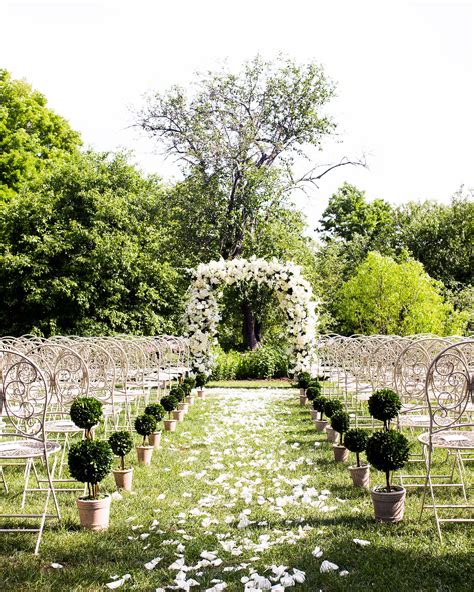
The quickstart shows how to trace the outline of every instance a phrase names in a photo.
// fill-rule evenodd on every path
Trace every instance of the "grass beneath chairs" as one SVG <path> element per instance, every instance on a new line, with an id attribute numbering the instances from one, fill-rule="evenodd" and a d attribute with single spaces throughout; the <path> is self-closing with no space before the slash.
<path id="1" fill-rule="evenodd" d="M 173 584 L 178 571 L 168 569 L 183 554 L 187 567 L 197 564 L 203 551 L 214 552 L 222 562 L 186 573 L 200 583 L 192 590 L 208 590 L 222 580 L 230 591 L 244 590 L 241 580 L 253 571 L 269 578 L 272 565 L 305 571 L 307 581 L 296 585 L 295 590 L 338 592 L 375 590 L 464 592 L 473 589 L 472 532 L 467 525 L 449 525 L 444 528 L 444 542 L 438 541 L 432 517 L 428 512 L 419 520 L 421 492 L 412 490 L 408 492 L 405 521 L 397 525 L 375 524 L 369 493 L 352 487 L 346 467 L 334 464 L 331 446 L 323 435 L 315 432 L 307 409 L 299 406 L 296 390 L 252 391 L 209 390 L 205 401 L 197 401 L 176 433 L 163 435 L 163 448 L 155 453 L 151 467 L 139 467 L 133 459 L 135 492 L 112 502 L 110 530 L 100 533 L 80 531 L 73 494 L 61 495 L 64 520 L 61 526 L 49 525 L 45 531 L 39 557 L 33 556 L 34 535 L 0 535 L 0 590 L 4 591 L 87 591 L 106 590 L 105 584 L 112 581 L 112 576 L 131 575 L 119 590 L 153 591 Z M 5 472 L 13 492 L 6 496 L 0 492 L 0 511 L 18 511 L 21 474 L 14 468 Z M 340 567 L 332 573 L 319 573 L 324 559 Z M 111 476 L 103 483 L 104 490 L 115 490 Z M 151 571 L 144 564 L 157 557 L 162 558 Z M 382 474 L 372 473 L 372 482 L 383 483 Z M 368 546 L 355 545 L 354 538 L 370 541 Z M 324 554 L 318 558 L 312 554 L 318 546 Z M 51 568 L 51 562 L 64 566 L 60 569 Z M 410 465 L 409 470 L 418 471 L 418 465 Z"/>

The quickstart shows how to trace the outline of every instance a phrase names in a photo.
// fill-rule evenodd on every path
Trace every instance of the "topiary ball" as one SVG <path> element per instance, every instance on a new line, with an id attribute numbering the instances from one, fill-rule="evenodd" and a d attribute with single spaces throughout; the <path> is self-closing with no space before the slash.
<path id="1" fill-rule="evenodd" d="M 161 403 L 151 403 L 145 407 L 144 413 L 148 415 L 152 415 L 156 420 L 158 422 L 160 422 L 164 417 L 166 413 L 166 411 Z"/>
<path id="2" fill-rule="evenodd" d="M 201 388 L 205 386 L 208 380 L 207 375 L 203 373 L 198 373 L 196 376 L 196 386 L 199 388 Z"/>
<path id="3" fill-rule="evenodd" d="M 135 419 L 134 426 L 137 433 L 144 437 L 148 436 L 156 430 L 157 424 L 155 417 L 151 415 L 144 414 L 139 416 Z"/>
<path id="4" fill-rule="evenodd" d="M 348 414 L 344 411 L 341 410 L 336 412 L 331 416 L 330 421 L 331 427 L 335 430 L 340 434 L 342 434 L 348 431 L 350 424 L 350 418 Z"/>
<path id="5" fill-rule="evenodd" d="M 82 429 L 89 430 L 100 422 L 103 416 L 103 405 L 99 400 L 92 397 L 78 397 L 73 402 L 70 409 L 70 417 L 76 426 Z"/>
<path id="6" fill-rule="evenodd" d="M 384 422 L 384 424 L 397 417 L 401 408 L 401 400 L 397 393 L 389 389 L 380 389 L 372 394 L 368 401 L 369 412 L 373 418 Z"/>
<path id="7" fill-rule="evenodd" d="M 85 483 L 97 484 L 105 478 L 111 469 L 113 461 L 113 455 L 111 447 L 108 442 L 99 440 L 82 440 L 82 441 L 71 445 L 68 455 L 68 465 L 71 476 L 78 481 Z"/>
<path id="8" fill-rule="evenodd" d="M 345 434 L 344 439 L 344 444 L 346 448 L 352 452 L 357 453 L 361 453 L 366 449 L 366 445 L 369 438 L 369 435 L 366 430 L 359 428 L 349 429 Z"/>
<path id="9" fill-rule="evenodd" d="M 318 396 L 314 398 L 313 403 L 313 409 L 323 414 L 325 406 L 328 401 L 329 400 L 325 397 L 321 396 Z"/>
<path id="10" fill-rule="evenodd" d="M 408 460 L 410 447 L 408 439 L 402 434 L 394 430 L 374 432 L 369 438 L 366 447 L 366 456 L 369 463 L 382 472 L 386 472 L 398 470 L 402 468 Z"/>
<path id="11" fill-rule="evenodd" d="M 134 442 L 131 434 L 127 431 L 119 431 L 112 434 L 111 435 L 108 440 L 113 453 L 117 456 L 122 457 L 126 456 L 133 448 Z"/>
<path id="12" fill-rule="evenodd" d="M 311 375 L 307 372 L 303 372 L 299 374 L 298 375 L 297 380 L 297 384 L 299 388 L 305 389 L 308 387 L 311 380 Z"/>
<path id="13" fill-rule="evenodd" d="M 163 407 L 165 411 L 169 413 L 175 409 L 176 409 L 179 401 L 173 396 L 172 395 L 163 396 L 160 402 Z"/>
<path id="14" fill-rule="evenodd" d="M 183 383 L 189 384 L 192 390 L 196 385 L 196 379 L 194 376 L 190 375 L 184 379 Z"/>
<path id="15" fill-rule="evenodd" d="M 325 404 L 324 407 L 324 414 L 329 418 L 331 418 L 333 414 L 337 412 L 338 411 L 344 411 L 343 406 L 341 402 L 337 399 L 328 399 Z"/>
<path id="16" fill-rule="evenodd" d="M 306 389 L 306 397 L 311 401 L 321 394 L 321 387 L 319 383 L 317 383 L 318 386 L 315 385 L 317 384 L 313 384 Z"/>
<path id="17" fill-rule="evenodd" d="M 183 401 L 186 395 L 186 391 L 181 387 L 175 387 L 171 389 L 170 390 L 169 396 L 173 397 L 179 402 Z"/>

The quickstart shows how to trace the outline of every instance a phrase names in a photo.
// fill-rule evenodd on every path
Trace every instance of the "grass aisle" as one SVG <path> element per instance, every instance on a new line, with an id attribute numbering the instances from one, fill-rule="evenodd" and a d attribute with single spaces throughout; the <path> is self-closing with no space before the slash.
<path id="1" fill-rule="evenodd" d="M 198 401 L 174 435 L 165 433 L 163 447 L 154 457 L 152 468 L 135 467 L 135 493 L 112 502 L 111 527 L 107 533 L 93 534 L 78 530 L 73 497 L 68 498 L 64 528 L 45 531 L 39 559 L 32 556 L 33 540 L 29 536 L 0 537 L 0 590 L 82 591 L 107 590 L 106 584 L 126 577 L 119 590 L 154 591 L 158 589 L 226 590 L 265 589 L 283 590 L 295 584 L 295 590 L 362 591 L 372 589 L 406 591 L 470 591 L 473 576 L 469 530 L 461 525 L 446 530 L 445 543 L 438 543 L 430 516 L 418 522 L 419 494 L 411 493 L 407 500 L 407 518 L 401 525 L 375 525 L 369 493 L 352 488 L 346 469 L 333 463 L 330 445 L 313 429 L 308 410 L 300 408 L 294 390 L 215 390 L 203 401 Z M 328 574 L 319 572 L 324 559 L 339 567 Z M 353 538 L 370 541 L 370 545 L 358 546 Z M 63 568 L 51 568 L 52 562 L 61 564 Z M 105 483 L 112 490 L 112 480 Z"/>

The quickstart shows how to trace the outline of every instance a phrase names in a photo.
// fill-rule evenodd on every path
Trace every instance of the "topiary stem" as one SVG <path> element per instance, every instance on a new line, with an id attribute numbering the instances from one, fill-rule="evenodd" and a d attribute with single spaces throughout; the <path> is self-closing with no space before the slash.
<path id="1" fill-rule="evenodd" d="M 357 467 L 360 467 L 360 459 L 359 452 L 356 452 L 356 455 Z"/>
<path id="2" fill-rule="evenodd" d="M 390 471 L 386 471 L 386 476 L 387 492 L 389 493 L 391 492 L 390 481 Z"/>

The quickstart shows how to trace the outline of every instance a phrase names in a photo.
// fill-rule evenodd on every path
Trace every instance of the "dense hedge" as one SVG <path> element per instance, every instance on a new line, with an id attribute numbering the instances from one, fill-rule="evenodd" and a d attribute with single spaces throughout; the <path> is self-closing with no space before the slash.
<path id="1" fill-rule="evenodd" d="M 232 350 L 225 352 L 220 349 L 217 352 L 216 364 L 213 371 L 211 379 L 216 380 L 251 379 L 260 379 L 284 377 L 288 376 L 288 367 L 289 359 L 285 349 L 267 345 L 261 347 L 256 350 L 242 353 Z"/>

